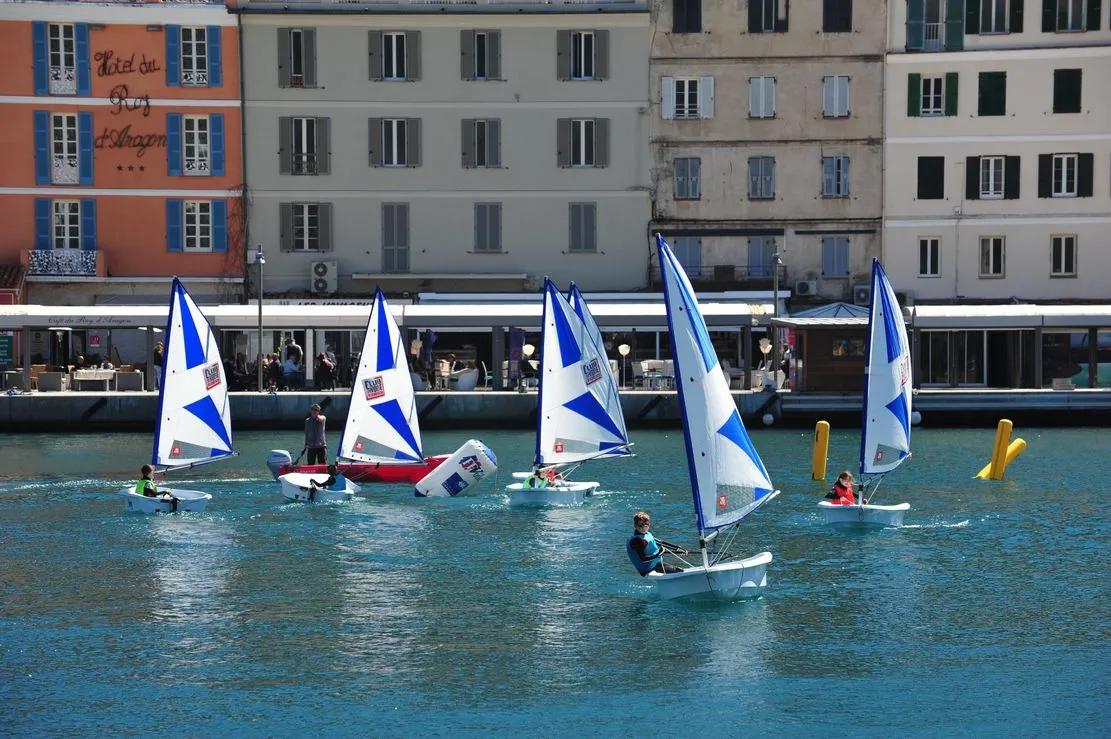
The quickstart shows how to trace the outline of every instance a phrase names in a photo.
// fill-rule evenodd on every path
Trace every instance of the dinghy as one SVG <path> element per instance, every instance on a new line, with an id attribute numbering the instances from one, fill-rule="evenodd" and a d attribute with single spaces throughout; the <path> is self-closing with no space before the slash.
<path id="1" fill-rule="evenodd" d="M 156 472 L 187 469 L 233 456 L 228 389 L 218 345 L 205 317 L 176 276 L 172 284 L 168 321 L 164 336 L 163 372 L 158 404 L 158 416 L 153 445 L 152 464 Z M 212 496 L 204 492 L 161 487 L 157 498 L 137 494 L 133 488 L 124 488 L 117 493 L 126 500 L 128 510 L 147 513 L 203 510 Z"/>
<path id="2" fill-rule="evenodd" d="M 580 308 L 575 309 L 549 279 L 545 278 L 545 294 L 542 324 L 542 345 L 534 468 L 541 472 L 542 478 L 527 472 L 514 472 L 513 477 L 521 481 L 507 485 L 511 505 L 579 505 L 598 488 L 599 482 L 569 480 L 570 474 L 584 461 L 629 456 L 630 445 L 615 381 L 596 325 L 590 316 L 593 333 L 582 318 L 591 314 L 576 287 L 571 290 Z"/>
<path id="3" fill-rule="evenodd" d="M 279 477 L 281 485 L 283 497 L 289 501 L 300 502 L 339 502 L 350 500 L 354 494 L 360 492 L 360 488 L 346 479 L 337 480 L 338 485 L 326 488 L 311 485 L 313 480 L 319 485 L 323 484 L 328 478 L 328 474 L 288 473 Z"/>
<path id="4" fill-rule="evenodd" d="M 692 563 L 682 572 L 666 574 L 651 572 L 645 577 L 663 599 L 687 597 L 728 601 L 759 596 L 767 582 L 766 571 L 773 558 L 769 551 L 738 560 L 729 553 L 743 519 L 778 495 L 742 421 L 719 362 L 692 287 L 684 271 L 664 239 L 657 234 L 657 248 L 665 296 L 670 338 L 683 424 L 686 451 L 699 539 L 700 563 Z"/>
<path id="5" fill-rule="evenodd" d="M 842 506 L 825 500 L 818 503 L 826 524 L 900 527 L 910 504 L 878 505 L 871 503 L 885 475 L 910 458 L 910 421 L 912 406 L 912 369 L 905 325 L 895 293 L 879 261 L 874 258 L 873 262 L 866 359 L 866 376 L 860 452 L 860 503 Z"/>

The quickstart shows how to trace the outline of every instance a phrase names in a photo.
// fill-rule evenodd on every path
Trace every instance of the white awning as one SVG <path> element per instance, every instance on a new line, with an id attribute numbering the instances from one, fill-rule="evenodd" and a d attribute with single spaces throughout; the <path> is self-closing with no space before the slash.
<path id="1" fill-rule="evenodd" d="M 1111 305 L 1062 305 L 1007 304 L 1003 305 L 919 305 L 914 308 L 914 327 L 921 329 L 955 329 L 972 328 L 993 329 L 1052 328 L 1111 328 Z"/>

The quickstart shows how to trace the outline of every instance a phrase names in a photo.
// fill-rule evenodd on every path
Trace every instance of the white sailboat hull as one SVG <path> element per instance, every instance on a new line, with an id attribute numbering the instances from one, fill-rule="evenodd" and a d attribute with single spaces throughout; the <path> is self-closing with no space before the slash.
<path id="1" fill-rule="evenodd" d="M 824 500 L 817 503 L 823 514 L 825 524 L 831 525 L 856 526 L 902 527 L 905 513 L 911 508 L 908 502 L 889 506 L 865 504 L 839 505 Z"/>
<path id="2" fill-rule="evenodd" d="M 766 569 L 773 559 L 771 552 L 763 552 L 746 559 L 716 564 L 707 568 L 701 565 L 687 569 L 680 573 L 665 574 L 652 572 L 646 576 L 647 581 L 654 586 L 659 597 L 665 600 L 684 598 L 732 601 L 759 597 L 767 584 Z"/>
<path id="3" fill-rule="evenodd" d="M 348 481 L 345 488 L 340 490 L 313 488 L 310 483 L 311 479 L 321 484 L 327 479 L 327 475 L 312 475 L 301 473 L 289 473 L 279 477 L 283 496 L 286 500 L 296 502 L 339 502 L 350 500 L 356 492 L 360 491 L 359 487 Z"/>
<path id="4" fill-rule="evenodd" d="M 147 514 L 181 512 L 198 512 L 203 511 L 213 496 L 200 491 L 173 489 L 162 489 L 157 497 L 150 497 L 136 494 L 132 489 L 123 488 L 116 493 L 126 501 L 126 511 Z M 174 502 L 177 498 L 177 504 L 175 509 Z"/>
<path id="5" fill-rule="evenodd" d="M 573 506 L 582 505 L 585 497 L 593 494 L 601 483 L 594 481 L 565 481 L 556 485 L 540 488 L 534 488 L 522 483 L 513 483 L 506 487 L 510 497 L 510 506 Z"/>

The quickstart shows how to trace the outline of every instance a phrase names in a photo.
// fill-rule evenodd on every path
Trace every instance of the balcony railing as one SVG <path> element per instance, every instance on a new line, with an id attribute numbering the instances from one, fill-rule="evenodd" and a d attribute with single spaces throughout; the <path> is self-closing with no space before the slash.
<path id="1" fill-rule="evenodd" d="M 71 95 L 76 94 L 76 79 L 74 67 L 57 67 L 51 66 L 49 72 L 49 91 L 51 95 Z"/>
<path id="2" fill-rule="evenodd" d="M 697 267 L 686 267 L 685 270 L 693 286 L 722 289 L 741 287 L 756 289 L 770 288 L 773 283 L 773 268 L 768 266 L 717 265 L 704 265 Z M 653 286 L 659 285 L 661 280 L 659 267 L 653 266 L 651 270 L 651 278 Z M 786 290 L 786 266 L 779 266 L 780 285 Z"/>
<path id="3" fill-rule="evenodd" d="M 73 249 L 35 249 L 29 251 L 28 271 L 30 275 L 47 276 L 97 276 L 97 251 L 89 251 Z"/>
<path id="4" fill-rule="evenodd" d="M 927 22 L 925 26 L 924 49 L 927 51 L 941 51 L 944 46 L 944 32 L 945 30 L 944 23 L 938 22 L 931 23 Z"/>

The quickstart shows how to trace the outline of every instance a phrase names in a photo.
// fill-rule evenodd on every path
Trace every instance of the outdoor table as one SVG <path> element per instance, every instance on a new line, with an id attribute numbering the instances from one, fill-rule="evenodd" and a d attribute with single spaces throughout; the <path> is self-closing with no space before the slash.
<path id="1" fill-rule="evenodd" d="M 74 390 L 80 390 L 82 382 L 98 382 L 103 384 L 103 391 L 110 391 L 110 385 L 115 377 L 115 370 L 95 369 L 89 369 L 85 370 L 75 370 L 73 374 Z"/>

